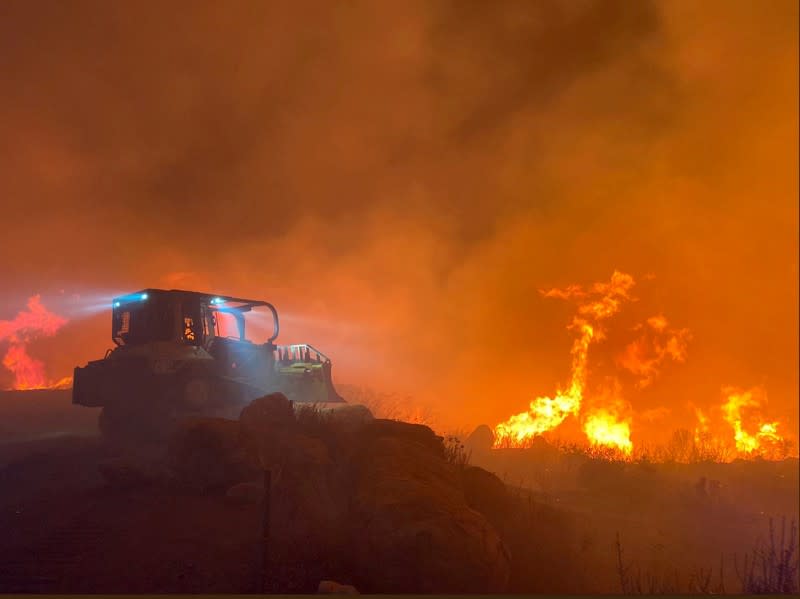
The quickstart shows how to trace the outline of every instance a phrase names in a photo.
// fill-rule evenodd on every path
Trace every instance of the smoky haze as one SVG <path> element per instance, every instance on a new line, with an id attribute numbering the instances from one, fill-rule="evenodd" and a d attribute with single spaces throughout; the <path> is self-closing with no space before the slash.
<path id="1" fill-rule="evenodd" d="M 692 334 L 685 363 L 668 363 L 651 385 L 624 391 L 635 412 L 657 414 L 656 430 L 694 424 L 688 404 L 718 405 L 722 386 L 765 387 L 772 415 L 796 431 L 798 418 L 798 118 L 798 3 L 770 2 L 328 2 L 1 2 L 0 7 L 0 199 L 3 209 L 1 318 L 12 318 L 34 292 L 51 308 L 73 316 L 59 334 L 30 346 L 56 378 L 101 355 L 109 344 L 108 311 L 77 318 L 79 303 L 145 287 L 185 288 L 269 299 L 283 316 L 281 340 L 310 342 L 333 357 L 335 380 L 413 394 L 461 427 L 503 420 L 569 378 L 572 305 L 542 296 L 538 289 L 607 280 L 615 269 L 634 276 L 636 299 L 608 324 L 608 340 L 592 348 L 595 372 L 603 372 L 645 319 L 659 314 Z M 649 424 L 642 418 L 633 424 L 634 437 Z"/>

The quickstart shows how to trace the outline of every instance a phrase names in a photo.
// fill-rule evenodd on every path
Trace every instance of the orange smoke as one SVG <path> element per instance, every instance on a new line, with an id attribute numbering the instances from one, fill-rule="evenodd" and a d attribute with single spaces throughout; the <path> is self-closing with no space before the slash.
<path id="1" fill-rule="evenodd" d="M 767 402 L 766 392 L 762 388 L 756 387 L 746 391 L 731 387 L 725 387 L 722 393 L 728 398 L 722 406 L 723 416 L 733 429 L 735 446 L 737 451 L 744 456 L 757 456 L 768 457 L 783 456 L 788 442 L 778 432 L 778 422 L 770 422 L 765 420 L 762 414 Z"/>
<path id="2" fill-rule="evenodd" d="M 530 403 L 528 411 L 515 415 L 495 427 L 495 446 L 511 445 L 516 446 L 523 445 L 534 437 L 557 427 L 570 415 L 576 416 L 580 410 L 586 382 L 588 351 L 592 342 L 604 338 L 598 323 L 618 313 L 623 301 L 630 299 L 629 292 L 635 281 L 630 275 L 615 271 L 609 283 L 596 283 L 586 292 L 578 284 L 562 289 L 539 290 L 543 296 L 571 300 L 578 299 L 583 300 L 568 329 L 577 333 L 571 349 L 572 363 L 570 383 L 566 389 L 559 389 L 554 397 L 538 397 Z M 595 438 L 587 431 L 593 443 L 606 444 L 600 437 Z M 592 432 L 601 430 L 591 427 Z"/>
<path id="3" fill-rule="evenodd" d="M 14 374 L 13 389 L 22 390 L 49 388 L 67 388 L 71 383 L 71 377 L 66 377 L 56 382 L 52 382 L 47 379 L 43 363 L 27 354 L 27 344 L 35 338 L 54 335 L 68 320 L 49 311 L 43 306 L 39 295 L 34 295 L 27 301 L 27 311 L 20 311 L 13 320 L 0 320 L 0 342 L 8 341 L 9 345 L 2 362 L 3 366 Z"/>
<path id="4" fill-rule="evenodd" d="M 661 315 L 649 318 L 646 322 L 647 326 L 639 325 L 635 329 L 643 331 L 640 338 L 630 343 L 616 360 L 618 365 L 639 377 L 636 387 L 642 389 L 651 384 L 659 374 L 662 363 L 668 359 L 681 363 L 685 361 L 688 343 L 691 337 L 688 329 L 672 329 L 668 327 L 668 321 Z"/>

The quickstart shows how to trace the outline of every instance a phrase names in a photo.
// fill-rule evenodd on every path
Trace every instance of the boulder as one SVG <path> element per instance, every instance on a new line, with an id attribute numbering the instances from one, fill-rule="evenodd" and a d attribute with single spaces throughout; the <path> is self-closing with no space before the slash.
<path id="1" fill-rule="evenodd" d="M 506 548 L 496 531 L 482 515 L 468 506 L 461 488 L 456 469 L 433 451 L 430 433 L 414 428 L 412 435 L 396 435 L 398 427 L 380 425 L 393 434 L 374 437 L 356 467 L 356 477 L 351 516 L 352 541 L 358 587 L 374 593 L 502 593 L 507 587 L 510 571 L 510 558 Z"/>
<path id="2" fill-rule="evenodd" d="M 374 416 L 367 406 L 356 404 L 346 404 L 331 409 L 329 413 L 329 419 L 332 424 L 348 432 L 353 432 L 359 429 L 374 419 Z"/>
<path id="3" fill-rule="evenodd" d="M 428 426 L 387 419 L 374 419 L 366 424 L 358 435 L 366 442 L 369 443 L 378 438 L 387 437 L 400 439 L 406 442 L 415 444 L 437 456 L 443 458 L 445 453 L 443 437 L 437 435 Z"/>
<path id="4" fill-rule="evenodd" d="M 511 499 L 506 486 L 495 474 L 475 466 L 467 466 L 460 471 L 461 482 L 467 504 L 473 509 L 481 513 L 499 530 L 503 530 L 511 504 Z"/>
<path id="5" fill-rule="evenodd" d="M 291 403 L 283 394 L 278 392 L 256 399 L 243 409 L 240 415 L 239 420 L 241 431 L 247 437 L 256 438 L 273 432 L 277 430 L 285 430 L 294 428 L 296 424 L 295 413 Z"/>
<path id="6" fill-rule="evenodd" d="M 258 476 L 260 469 L 245 451 L 240 442 L 239 422 L 217 418 L 199 418 L 183 422 L 174 435 L 169 444 L 169 458 L 174 480 L 180 486 L 202 492 L 223 491 L 236 483 L 252 480 Z"/>
<path id="7" fill-rule="evenodd" d="M 465 447 L 475 453 L 485 453 L 492 449 L 495 441 L 495 437 L 493 431 L 486 425 L 484 424 L 477 427 L 467 438 L 464 443 Z"/>
<path id="8" fill-rule="evenodd" d="M 280 469 L 286 458 L 287 448 L 291 443 L 291 438 L 297 434 L 297 421 L 292 403 L 281 393 L 273 393 L 255 400 L 242 410 L 239 421 L 239 431 L 242 444 L 250 456 L 261 468 Z"/>

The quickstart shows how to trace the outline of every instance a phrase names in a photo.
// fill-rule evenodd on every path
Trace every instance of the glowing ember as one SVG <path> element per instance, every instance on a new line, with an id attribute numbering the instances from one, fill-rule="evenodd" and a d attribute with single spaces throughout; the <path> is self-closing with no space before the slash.
<path id="1" fill-rule="evenodd" d="M 48 388 L 67 388 L 71 383 L 71 377 L 66 377 L 54 383 L 48 381 L 42 362 L 29 356 L 27 352 L 27 344 L 37 337 L 54 335 L 68 320 L 47 310 L 41 303 L 40 296 L 35 295 L 28 300 L 27 311 L 19 312 L 13 320 L 0 321 L 0 342 L 7 341 L 9 345 L 2 362 L 3 366 L 12 372 L 15 378 L 12 389 L 21 390 Z"/>
<path id="2" fill-rule="evenodd" d="M 626 420 L 619 420 L 616 414 L 604 409 L 599 409 L 588 416 L 584 424 L 584 430 L 592 446 L 602 446 L 618 450 L 627 456 L 632 453 L 633 447 L 630 437 L 630 423 Z"/>
<path id="3" fill-rule="evenodd" d="M 538 397 L 530 403 L 528 411 L 515 415 L 495 427 L 495 446 L 521 445 L 533 438 L 560 425 L 568 416 L 579 414 L 586 382 L 588 350 L 592 342 L 603 338 L 598 323 L 617 313 L 623 301 L 630 299 L 629 292 L 634 283 L 633 278 L 629 275 L 615 271 L 609 283 L 595 283 L 587 292 L 575 284 L 563 289 L 540 290 L 543 296 L 564 299 L 577 299 L 582 300 L 577 313 L 568 328 L 578 334 L 571 348 L 572 362 L 570 385 L 564 390 L 559 389 L 554 397 Z"/>
<path id="4" fill-rule="evenodd" d="M 755 388 L 745 391 L 730 387 L 725 387 L 722 392 L 728 397 L 722 408 L 725 420 L 733 427 L 736 448 L 741 454 L 758 455 L 771 455 L 786 441 L 777 432 L 778 422 L 764 422 L 761 412 L 766 403 L 766 394 L 762 388 Z M 753 433 L 748 432 L 747 428 L 756 431 Z"/>

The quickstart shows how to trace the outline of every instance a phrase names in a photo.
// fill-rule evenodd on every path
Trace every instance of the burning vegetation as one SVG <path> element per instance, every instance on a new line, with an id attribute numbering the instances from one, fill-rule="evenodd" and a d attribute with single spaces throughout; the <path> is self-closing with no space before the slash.
<path id="1" fill-rule="evenodd" d="M 612 376 L 610 390 L 588 394 L 590 348 L 605 339 L 607 322 L 621 311 L 624 305 L 636 299 L 631 292 L 635 282 L 631 275 L 615 271 L 608 282 L 597 282 L 587 289 L 579 285 L 541 290 L 541 296 L 571 301 L 577 304 L 576 312 L 567 328 L 574 336 L 571 351 L 571 372 L 568 386 L 558 389 L 553 397 L 538 397 L 531 402 L 528 409 L 495 426 L 495 447 L 528 447 L 535 437 L 556 431 L 570 416 L 579 420 L 590 451 L 601 451 L 621 459 L 630 459 L 637 455 L 630 435 L 635 422 L 631 403 L 623 398 L 619 379 Z M 750 458 L 782 459 L 791 453 L 792 441 L 779 434 L 779 422 L 765 420 L 766 393 L 761 387 L 745 391 L 726 386 L 722 390 L 724 398 L 719 411 L 726 428 L 718 426 L 716 435 L 711 432 L 709 415 L 692 405 L 698 421 L 693 440 L 695 457 Z M 664 315 L 657 314 L 632 329 L 639 334 L 615 359 L 615 366 L 635 376 L 634 391 L 651 386 L 659 376 L 665 362 L 685 363 L 691 334 L 688 328 L 672 328 Z M 642 450 L 638 455 L 653 458 L 653 453 Z"/>

